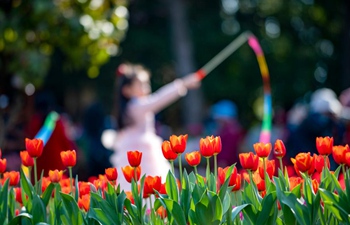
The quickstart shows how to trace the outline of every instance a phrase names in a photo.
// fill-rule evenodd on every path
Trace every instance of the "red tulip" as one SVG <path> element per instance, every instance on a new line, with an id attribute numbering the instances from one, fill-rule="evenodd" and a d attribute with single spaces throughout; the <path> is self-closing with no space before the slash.
<path id="1" fill-rule="evenodd" d="M 141 167 L 139 166 L 135 168 L 131 166 L 127 165 L 127 166 L 121 168 L 124 176 L 126 180 L 130 183 L 133 181 L 131 180 L 135 178 L 134 175 L 134 170 L 136 169 L 137 182 L 140 178 L 141 172 Z"/>
<path id="2" fill-rule="evenodd" d="M 270 179 L 272 179 L 272 177 L 275 173 L 275 160 L 265 160 L 266 166 L 266 171 Z M 264 170 L 263 161 L 260 161 L 259 159 L 259 174 L 261 178 L 264 178 Z"/>
<path id="3" fill-rule="evenodd" d="M 171 135 L 169 139 L 171 145 L 172 151 L 176 153 L 176 154 L 180 154 L 184 152 L 186 148 L 186 145 L 188 136 L 187 134 L 185 135 L 181 135 L 177 136 L 175 135 Z"/>
<path id="4" fill-rule="evenodd" d="M 116 181 L 118 176 L 117 169 L 115 168 L 108 168 L 106 169 L 105 170 L 105 174 L 108 180 L 111 181 Z"/>
<path id="5" fill-rule="evenodd" d="M 346 152 L 345 157 L 345 161 L 347 166 L 350 167 L 350 152 Z"/>
<path id="6" fill-rule="evenodd" d="M 0 174 L 4 173 L 6 169 L 7 164 L 7 160 L 5 159 L 0 159 Z"/>
<path id="7" fill-rule="evenodd" d="M 268 157 L 271 151 L 272 147 L 271 143 L 263 143 L 259 142 L 261 143 L 255 143 L 253 146 L 256 153 L 259 157 L 264 158 Z"/>
<path id="8" fill-rule="evenodd" d="M 205 138 L 201 138 L 200 141 L 200 151 L 203 156 L 207 158 L 217 154 L 221 152 L 222 145 L 221 142 L 221 138 L 217 136 L 217 137 L 212 136 L 208 136 Z"/>
<path id="9" fill-rule="evenodd" d="M 193 151 L 195 152 L 187 153 L 185 154 L 185 158 L 187 162 L 190 166 L 194 167 L 199 165 L 201 160 L 201 156 L 199 151 Z"/>
<path id="10" fill-rule="evenodd" d="M 68 150 L 66 151 L 62 151 L 60 154 L 62 162 L 65 167 L 72 167 L 76 165 L 76 151 L 74 150 Z"/>
<path id="11" fill-rule="evenodd" d="M 146 176 L 144 183 L 143 196 L 143 198 L 148 198 L 150 195 L 155 194 L 155 190 L 158 191 L 160 191 L 161 187 L 161 180 L 160 176 Z"/>
<path id="12" fill-rule="evenodd" d="M 41 186 L 42 192 L 44 192 L 51 182 L 49 177 L 43 177 L 42 180 L 42 188 Z"/>
<path id="13" fill-rule="evenodd" d="M 26 138 L 25 141 L 26 149 L 31 157 L 34 158 L 40 157 L 43 151 L 43 146 L 44 148 L 43 141 L 40 139 L 30 139 Z"/>
<path id="14" fill-rule="evenodd" d="M 59 183 L 61 181 L 63 173 L 63 172 L 61 169 L 60 171 L 56 169 L 57 170 L 52 171 L 54 170 L 49 170 L 48 174 L 49 174 L 50 181 L 53 183 Z"/>
<path id="15" fill-rule="evenodd" d="M 310 152 L 306 153 L 300 153 L 296 155 L 295 159 L 293 158 L 291 158 L 292 162 L 293 162 L 294 166 L 297 170 L 297 172 L 308 172 L 308 174 L 312 174 L 314 170 L 315 166 L 314 163 L 314 159 L 310 154 Z"/>
<path id="16" fill-rule="evenodd" d="M 131 166 L 134 167 L 138 167 L 140 165 L 142 157 L 142 152 L 136 151 L 128 151 L 127 154 L 128 161 Z"/>
<path id="17" fill-rule="evenodd" d="M 333 137 L 328 137 L 329 136 L 325 137 L 317 137 L 316 140 L 316 147 L 320 155 L 328 155 L 332 153 L 333 143 Z"/>
<path id="18" fill-rule="evenodd" d="M 251 152 L 247 153 L 240 153 L 239 156 L 240 163 L 243 168 L 249 170 L 256 171 L 258 167 L 259 163 L 259 157 Z"/>
<path id="19" fill-rule="evenodd" d="M 134 198 L 131 191 L 125 191 L 126 196 L 130 201 L 132 204 L 135 204 Z"/>
<path id="20" fill-rule="evenodd" d="M 226 179 L 227 171 L 229 168 L 229 166 L 228 166 L 224 168 L 218 167 L 218 178 L 221 185 L 224 184 L 224 183 Z M 229 186 L 233 186 L 235 184 L 237 173 L 237 169 L 238 168 L 234 167 L 231 173 L 231 177 L 229 182 Z"/>
<path id="21" fill-rule="evenodd" d="M 29 155 L 28 151 L 21 151 L 20 154 L 22 164 L 27 167 L 33 167 L 34 165 L 34 159 Z"/>
<path id="22" fill-rule="evenodd" d="M 15 199 L 18 203 L 23 204 L 22 197 L 21 188 L 14 188 L 15 195 Z"/>
<path id="23" fill-rule="evenodd" d="M 234 186 L 232 190 L 231 190 L 232 192 L 237 191 L 239 191 L 241 187 L 242 177 L 241 179 L 241 174 L 237 173 L 237 175 L 234 181 Z"/>
<path id="24" fill-rule="evenodd" d="M 162 151 L 163 155 L 166 159 L 170 161 L 174 161 L 177 158 L 178 154 L 176 154 L 176 153 L 172 151 L 171 145 L 169 141 L 164 141 L 162 144 Z"/>
<path id="25" fill-rule="evenodd" d="M 253 174 L 253 180 L 257 187 L 258 191 L 264 191 L 266 189 L 265 184 L 265 183 L 264 179 L 261 178 L 258 172 L 257 172 Z"/>
<path id="26" fill-rule="evenodd" d="M 325 164 L 324 163 L 324 157 L 325 156 L 321 155 L 314 154 L 313 157 L 314 158 L 315 168 L 318 173 L 321 173 L 323 169 Z M 328 169 L 330 168 L 330 162 L 328 156 L 326 157 L 326 161 Z"/>
<path id="27" fill-rule="evenodd" d="M 19 182 L 20 178 L 20 176 L 19 172 L 15 171 L 11 171 L 9 172 L 5 172 L 3 175 L 3 179 L 4 177 L 3 181 L 7 181 L 5 180 L 9 179 L 9 185 L 12 186 L 17 186 Z"/>
<path id="28" fill-rule="evenodd" d="M 79 197 L 82 197 L 83 195 L 90 194 L 91 189 L 90 184 L 89 182 L 80 182 L 78 183 L 79 191 Z"/>
<path id="29" fill-rule="evenodd" d="M 292 191 L 295 187 L 303 182 L 303 179 L 300 177 L 290 177 L 289 179 L 289 183 L 290 191 Z"/>
<path id="30" fill-rule="evenodd" d="M 312 187 L 315 194 L 317 193 L 319 186 L 319 184 L 317 180 L 315 179 L 313 179 L 312 182 Z"/>
<path id="31" fill-rule="evenodd" d="M 282 158 L 284 157 L 286 153 L 286 149 L 284 144 L 282 140 L 277 139 L 274 146 L 274 150 L 273 152 L 276 158 Z"/>
<path id="32" fill-rule="evenodd" d="M 344 146 L 340 145 L 338 146 L 333 146 L 332 153 L 333 158 L 336 163 L 340 165 L 345 164 L 346 164 L 346 153 L 349 152 L 349 146 L 347 145 Z"/>
<path id="33" fill-rule="evenodd" d="M 80 198 L 79 196 L 78 202 L 78 206 L 80 209 L 84 209 L 87 212 L 89 210 L 90 204 L 90 194 L 86 194 L 84 195 Z"/>

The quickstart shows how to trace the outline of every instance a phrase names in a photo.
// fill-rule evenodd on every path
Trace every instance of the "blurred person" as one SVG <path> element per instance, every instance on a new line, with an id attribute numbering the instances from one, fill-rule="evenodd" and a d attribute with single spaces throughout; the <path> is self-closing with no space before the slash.
<path id="1" fill-rule="evenodd" d="M 287 153 L 289 157 L 294 157 L 297 153 L 302 151 L 305 152 L 317 153 L 316 144 L 316 138 L 328 136 L 333 137 L 334 141 L 334 145 L 338 145 L 343 144 L 343 140 L 345 128 L 343 121 L 339 118 L 341 117 L 342 106 L 333 90 L 326 88 L 322 88 L 313 92 L 310 99 L 308 114 L 296 129 L 290 132 L 289 138 L 286 143 Z"/>
<path id="2" fill-rule="evenodd" d="M 63 166 L 61 159 L 60 154 L 61 151 L 72 150 L 77 150 L 77 160 L 79 157 L 79 152 L 75 144 L 72 140 L 67 134 L 67 129 L 68 123 L 65 118 L 67 117 L 59 116 L 55 124 L 55 127 L 49 139 L 44 147 L 42 155 L 37 159 L 37 165 L 38 177 L 40 177 L 43 170 L 44 176 L 48 176 L 48 171 L 57 169 L 59 170 L 63 170 L 67 169 Z M 46 91 L 37 92 L 35 98 L 35 111 L 29 121 L 25 130 L 26 136 L 27 138 L 32 139 L 34 138 L 43 125 L 46 118 L 50 112 L 55 110 L 55 100 L 52 94 Z"/>
<path id="3" fill-rule="evenodd" d="M 237 118 L 238 117 L 237 108 L 235 103 L 229 100 L 222 100 L 212 105 L 212 115 L 214 122 L 214 126 L 213 135 L 221 137 L 222 145 L 222 151 L 218 154 L 217 158 L 219 166 L 223 167 L 230 166 L 235 163 L 239 161 L 238 159 L 239 149 L 242 143 L 244 135 L 244 131 Z"/>
<path id="4" fill-rule="evenodd" d="M 155 124 L 155 114 L 157 113 L 181 97 L 186 95 L 188 89 L 198 88 L 200 85 L 200 80 L 196 74 L 191 74 L 181 78 L 177 79 L 170 83 L 160 88 L 155 92 L 151 94 L 150 79 L 150 72 L 141 65 L 127 64 L 121 64 L 117 70 L 119 82 L 118 92 L 119 90 L 118 125 L 118 133 L 114 136 L 113 147 L 115 152 L 111 157 L 111 163 L 120 170 L 120 168 L 129 165 L 127 158 L 127 152 L 136 150 L 142 152 L 141 171 L 141 175 L 145 174 L 153 176 L 161 176 L 164 183 L 167 174 L 170 169 L 170 165 L 163 156 L 161 149 L 162 139 L 156 135 Z M 130 185 L 125 179 L 123 175 L 118 177 L 118 181 L 122 189 L 130 189 Z"/>

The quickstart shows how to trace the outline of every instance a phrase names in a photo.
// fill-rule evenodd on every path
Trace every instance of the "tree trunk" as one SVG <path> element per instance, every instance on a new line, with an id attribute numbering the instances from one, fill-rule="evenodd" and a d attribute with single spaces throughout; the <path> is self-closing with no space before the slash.
<path id="1" fill-rule="evenodd" d="M 183 0 L 165 0 L 169 8 L 171 29 L 172 35 L 172 45 L 176 62 L 175 69 L 178 77 L 182 77 L 188 74 L 196 71 L 196 67 L 194 62 L 193 53 L 193 46 L 191 41 L 189 29 L 188 24 L 188 20 L 186 14 L 186 9 L 185 4 Z M 191 90 L 182 102 L 182 114 L 184 121 L 186 127 L 189 132 L 197 132 L 202 122 L 203 102 L 202 92 L 198 89 L 199 90 Z"/>

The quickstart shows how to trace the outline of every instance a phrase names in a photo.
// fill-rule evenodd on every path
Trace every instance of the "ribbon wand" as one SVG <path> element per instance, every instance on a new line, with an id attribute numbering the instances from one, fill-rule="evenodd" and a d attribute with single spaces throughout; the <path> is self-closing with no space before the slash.
<path id="1" fill-rule="evenodd" d="M 235 39 L 208 62 L 201 68 L 196 72 L 197 76 L 201 79 L 202 79 L 213 70 L 241 46 L 246 42 L 251 35 L 252 35 L 250 31 L 245 31 L 247 32 L 244 32 Z"/>

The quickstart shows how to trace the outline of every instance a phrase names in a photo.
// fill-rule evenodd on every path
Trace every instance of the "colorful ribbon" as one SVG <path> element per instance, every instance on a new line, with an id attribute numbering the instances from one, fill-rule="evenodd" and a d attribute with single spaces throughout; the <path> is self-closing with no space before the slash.
<path id="1" fill-rule="evenodd" d="M 50 138 L 56 125 L 56 122 L 59 118 L 59 114 L 56 112 L 53 111 L 49 113 L 45 120 L 43 125 L 36 135 L 35 138 L 43 140 L 43 141 L 44 147 Z"/>

